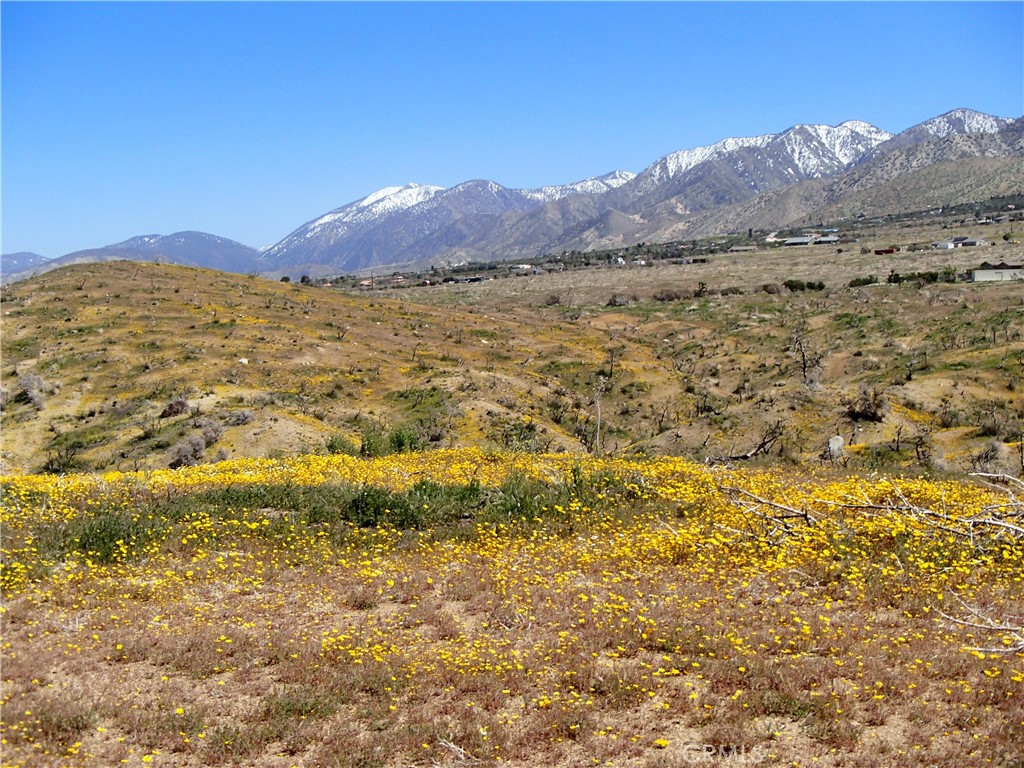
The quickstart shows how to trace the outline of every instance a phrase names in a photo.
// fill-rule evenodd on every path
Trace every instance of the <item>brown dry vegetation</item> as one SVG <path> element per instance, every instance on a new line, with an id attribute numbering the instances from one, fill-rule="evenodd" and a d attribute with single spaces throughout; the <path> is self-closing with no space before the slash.
<path id="1" fill-rule="evenodd" d="M 494 448 L 686 455 L 698 459 L 743 456 L 769 441 L 760 461 L 815 462 L 833 434 L 847 443 L 841 461 L 852 468 L 943 472 L 985 469 L 1019 472 L 1023 408 L 1020 391 L 1024 359 L 1024 308 L 1019 285 L 884 283 L 890 271 L 962 270 L 982 260 L 1021 260 L 1020 245 L 875 256 L 860 249 L 948 237 L 948 231 L 880 230 L 857 246 L 798 248 L 712 256 L 709 264 L 583 270 L 478 283 L 359 294 L 171 266 L 116 263 L 70 267 L 5 289 L 3 318 L 4 466 L 15 471 L 148 468 L 227 457 L 281 455 L 321 450 L 336 435 L 335 449 L 355 450 L 368 436 L 400 428 L 413 446 L 475 445 Z M 792 292 L 781 286 L 786 280 L 823 281 L 824 291 Z M 846 288 L 852 279 L 878 275 L 881 285 Z M 166 408 L 179 400 L 186 410 L 176 414 Z"/>
<path id="2" fill-rule="evenodd" d="M 1024 502 L 997 490 L 953 482 L 865 480 L 702 467 L 679 459 L 618 460 L 441 450 L 372 460 L 310 456 L 288 461 L 241 461 L 146 474 L 7 478 L 4 500 L 3 710 L 0 733 L 6 766 L 346 766 L 513 765 L 660 767 L 695 764 L 777 766 L 1020 766 L 1024 753 Z"/>
<path id="3" fill-rule="evenodd" d="M 1022 261 L 1020 246 L 877 257 L 859 248 L 942 238 L 943 232 L 890 230 L 839 255 L 829 247 L 712 256 L 710 263 L 592 270 L 362 294 L 163 265 L 113 263 L 66 268 L 3 290 L 3 426 L 2 695 L 0 746 L 4 766 L 374 766 L 483 765 L 662 768 L 691 765 L 1024 766 L 1024 503 L 1020 493 L 1024 302 L 1020 285 L 883 283 L 890 271 L 962 270 L 983 259 Z M 789 280 L 824 281 L 825 290 L 793 291 L 777 287 Z M 820 459 L 832 434 L 847 442 L 841 455 Z M 368 454 L 433 449 L 369 460 L 339 455 L 360 450 Z M 996 488 L 963 472 L 1006 472 Z M 847 288 L 871 273 L 883 284 Z"/>

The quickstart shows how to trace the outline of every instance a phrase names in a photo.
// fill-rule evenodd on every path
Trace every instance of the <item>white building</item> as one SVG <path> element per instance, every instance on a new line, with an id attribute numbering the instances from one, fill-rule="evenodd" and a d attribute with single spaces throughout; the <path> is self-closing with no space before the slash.
<path id="1" fill-rule="evenodd" d="M 978 268 L 972 270 L 972 282 L 1024 280 L 1024 265 L 1012 265 L 1002 262 L 994 265 L 984 261 Z"/>

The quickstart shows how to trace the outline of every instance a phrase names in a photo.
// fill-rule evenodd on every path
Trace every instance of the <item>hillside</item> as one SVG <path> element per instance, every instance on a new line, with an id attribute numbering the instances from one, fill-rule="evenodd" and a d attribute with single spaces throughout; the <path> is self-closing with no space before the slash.
<path id="1" fill-rule="evenodd" d="M 864 221 L 858 243 L 730 251 L 644 263 L 658 249 L 633 247 L 595 255 L 571 254 L 542 273 L 488 266 L 470 282 L 400 288 L 397 276 L 360 293 L 337 285 L 291 284 L 186 267 L 122 261 L 65 267 L 3 289 L 2 504 L 3 750 L 11 768 L 114 765 L 403 768 L 410 765 L 682 766 L 697 762 L 847 766 L 1020 766 L 1024 632 L 1021 622 L 1024 324 L 1021 284 L 946 283 L 982 259 L 1024 262 L 1020 244 L 875 254 L 876 249 L 978 232 L 947 218 Z"/>
<path id="2" fill-rule="evenodd" d="M 1019 245 L 874 256 L 873 247 L 951 236 L 944 231 L 881 229 L 853 248 L 816 247 L 716 255 L 706 264 L 658 264 L 642 268 L 596 268 L 390 292 L 352 293 L 326 286 L 298 285 L 167 265 L 114 262 L 64 268 L 4 289 L 3 462 L 6 471 L 154 468 L 226 457 L 287 455 L 300 452 L 374 450 L 464 445 L 525 450 L 673 454 L 716 459 L 755 454 L 757 461 L 816 462 L 830 436 L 841 435 L 847 445 L 839 459 L 852 467 L 901 467 L 958 472 L 978 467 L 1019 469 L 1024 312 L 1018 285 L 884 283 L 889 272 L 955 274 L 982 260 L 1024 261 Z M 880 275 L 881 284 L 849 289 L 850 280 Z M 822 280 L 824 290 L 798 288 Z"/>

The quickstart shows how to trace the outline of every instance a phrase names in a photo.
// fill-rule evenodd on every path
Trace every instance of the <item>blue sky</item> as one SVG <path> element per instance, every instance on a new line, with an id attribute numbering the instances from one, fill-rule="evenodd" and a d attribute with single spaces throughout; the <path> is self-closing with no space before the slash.
<path id="1" fill-rule="evenodd" d="M 569 182 L 619 169 L 639 171 L 668 152 L 710 144 L 723 138 L 781 131 L 796 123 L 835 123 L 858 118 L 895 132 L 959 106 L 1012 118 L 1024 114 L 1024 2 L 666 3 L 45 3 L 4 1 L 1 7 L 3 253 L 26 250 L 52 257 L 141 235 L 190 229 L 210 232 L 257 247 L 274 243 L 306 221 L 385 186 L 416 182 L 447 186 L 478 177 L 521 188 Z"/>

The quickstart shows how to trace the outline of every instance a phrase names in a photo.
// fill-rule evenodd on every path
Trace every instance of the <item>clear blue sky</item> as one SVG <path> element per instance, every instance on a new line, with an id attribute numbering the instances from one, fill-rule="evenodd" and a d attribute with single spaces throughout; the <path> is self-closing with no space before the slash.
<path id="1" fill-rule="evenodd" d="M 200 229 L 257 247 L 274 243 L 306 221 L 385 186 L 416 182 L 447 186 L 480 177 L 518 188 L 569 182 L 619 169 L 639 171 L 669 152 L 709 144 L 724 138 L 781 131 L 792 125 L 862 119 L 894 132 L 959 106 L 1012 118 L 1024 114 L 1024 2 L 770 3 L 54 3 L 2 2 L 2 162 L 3 252 L 29 250 L 51 257 L 144 234 Z"/>

